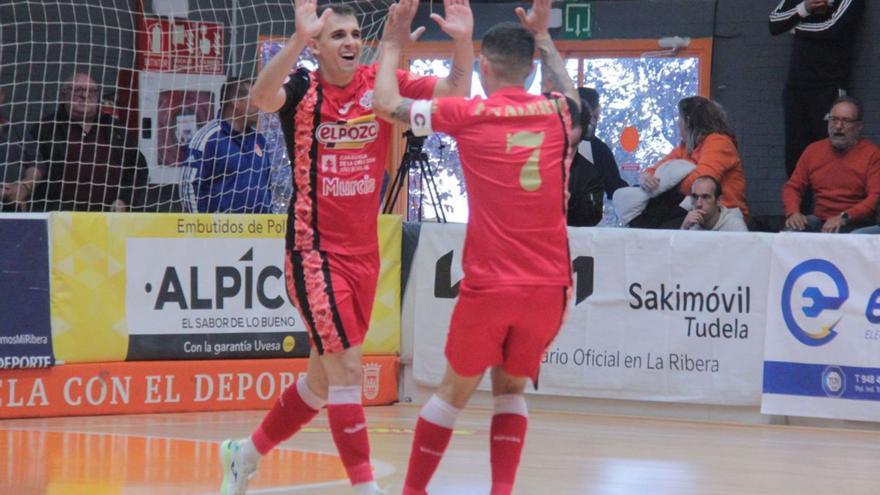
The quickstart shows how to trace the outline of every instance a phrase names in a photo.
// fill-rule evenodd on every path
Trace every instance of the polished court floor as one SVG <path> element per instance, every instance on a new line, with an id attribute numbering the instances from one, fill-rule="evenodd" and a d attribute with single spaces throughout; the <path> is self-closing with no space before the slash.
<path id="1" fill-rule="evenodd" d="M 730 424 L 532 411 L 527 443 L 515 493 L 520 495 L 591 494 L 595 495 L 784 494 L 848 495 L 880 493 L 880 432 L 866 430 Z M 227 436 L 246 436 L 262 417 L 263 411 L 40 419 L 0 421 L 0 495 L 198 495 L 216 493 L 220 478 L 217 462 L 219 441 Z M 264 460 L 249 494 L 350 494 L 328 431 L 324 412 L 309 427 Z M 429 489 L 433 495 L 487 494 L 489 486 L 488 445 L 488 411 L 476 409 L 462 414 L 447 455 Z M 367 409 L 378 481 L 393 493 L 400 493 L 417 408 L 409 405 Z"/>

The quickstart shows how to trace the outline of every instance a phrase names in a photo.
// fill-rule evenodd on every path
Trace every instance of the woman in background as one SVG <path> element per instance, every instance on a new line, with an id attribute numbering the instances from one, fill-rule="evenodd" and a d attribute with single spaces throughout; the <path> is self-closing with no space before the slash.
<path id="1" fill-rule="evenodd" d="M 679 228 L 687 212 L 679 203 L 689 194 L 693 182 L 700 176 L 710 176 L 719 182 L 724 192 L 720 202 L 727 208 L 739 208 L 744 217 L 748 220 L 748 209 L 745 197 L 745 178 L 735 136 L 727 121 L 724 109 L 715 102 L 699 95 L 681 99 L 678 104 L 679 114 L 678 124 L 681 137 L 681 143 L 661 160 L 641 173 L 638 184 L 649 193 L 660 187 L 660 181 L 654 173 L 668 161 L 680 159 L 689 160 L 696 165 L 695 169 L 674 187 L 650 200 L 644 212 L 629 223 L 630 227 L 649 228 Z"/>

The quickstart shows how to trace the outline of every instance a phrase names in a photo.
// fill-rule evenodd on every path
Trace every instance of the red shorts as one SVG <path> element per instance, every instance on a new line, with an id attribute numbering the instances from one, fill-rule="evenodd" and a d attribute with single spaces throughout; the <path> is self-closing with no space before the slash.
<path id="1" fill-rule="evenodd" d="M 472 376 L 480 374 L 487 368 L 500 365 L 504 371 L 513 376 L 530 378 L 536 383 L 541 360 L 546 349 L 558 333 L 565 314 L 571 289 L 561 286 L 506 286 L 487 288 L 469 288 L 463 282 L 452 317 L 445 353 L 450 365 L 461 376 Z"/>
<path id="2" fill-rule="evenodd" d="M 298 310 L 307 328 L 311 345 L 315 346 L 319 354 L 339 352 L 350 347 L 363 343 L 369 325 L 379 272 L 380 260 L 378 252 L 361 255 L 347 255 L 316 250 L 306 251 L 289 250 L 285 259 L 285 274 L 287 290 L 291 300 Z"/>

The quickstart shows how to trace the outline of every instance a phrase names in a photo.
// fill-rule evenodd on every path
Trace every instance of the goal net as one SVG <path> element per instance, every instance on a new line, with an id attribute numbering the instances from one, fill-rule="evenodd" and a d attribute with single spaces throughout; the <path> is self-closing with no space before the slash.
<path id="1" fill-rule="evenodd" d="M 146 211 L 285 212 L 292 187 L 285 144 L 274 114 L 259 116 L 259 139 L 250 130 L 242 133 L 222 128 L 221 109 L 236 95 L 223 95 L 224 83 L 233 78 L 252 81 L 294 31 L 294 0 L 0 0 L 0 155 L 0 211 Z M 357 10 L 364 40 L 362 62 L 371 63 L 391 0 L 344 2 Z M 299 63 L 312 69 L 318 65 L 306 49 Z M 229 136 L 237 143 L 221 143 L 217 136 Z M 331 2 L 319 1 L 319 9 Z"/>

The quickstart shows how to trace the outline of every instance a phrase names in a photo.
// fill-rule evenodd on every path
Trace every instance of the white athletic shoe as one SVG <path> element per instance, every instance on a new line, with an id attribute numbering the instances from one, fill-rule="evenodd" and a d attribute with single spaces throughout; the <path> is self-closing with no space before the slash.
<path id="1" fill-rule="evenodd" d="M 236 440 L 227 439 L 221 444 L 220 451 L 221 463 L 223 471 L 223 479 L 220 492 L 221 495 L 245 495 L 249 480 L 256 474 L 257 464 L 245 460 L 241 448 L 241 442 Z"/>

